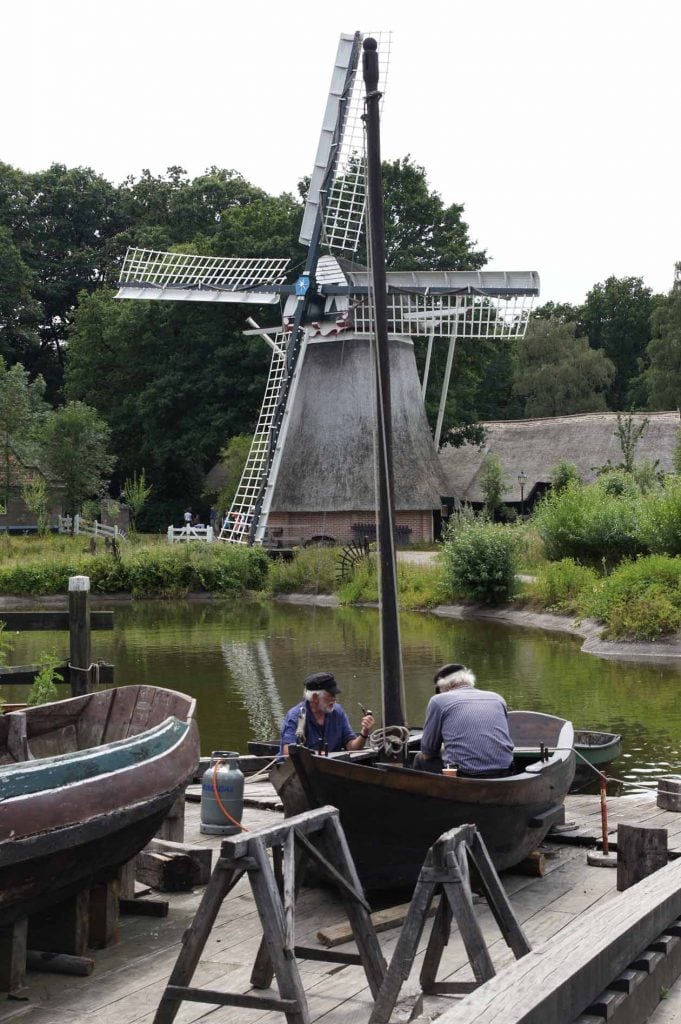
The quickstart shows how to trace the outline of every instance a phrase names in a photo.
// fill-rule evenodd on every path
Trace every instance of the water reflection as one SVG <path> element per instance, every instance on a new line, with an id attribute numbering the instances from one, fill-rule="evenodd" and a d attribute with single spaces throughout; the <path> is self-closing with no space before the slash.
<path id="1" fill-rule="evenodd" d="M 378 615 L 374 609 L 330 609 L 271 603 L 185 601 L 181 602 L 138 602 L 115 606 L 115 631 L 93 634 L 93 655 L 115 663 L 118 682 L 146 682 L 186 691 L 196 697 L 203 749 L 244 749 L 247 739 L 276 734 L 283 712 L 301 698 L 304 676 L 321 669 L 335 671 L 343 690 L 341 700 L 355 726 L 359 726 L 359 702 L 380 714 Z M 681 771 L 681 702 L 678 697 L 680 667 L 600 660 L 580 653 L 579 639 L 492 623 L 441 619 L 427 614 L 404 614 L 401 620 L 408 720 L 420 724 L 432 687 L 432 671 L 446 661 L 460 661 L 473 667 L 480 685 L 500 691 L 512 707 L 543 711 L 571 718 L 577 727 L 622 733 L 623 755 L 612 772 L 624 780 L 628 789 L 654 786 L 657 775 Z M 53 648 L 65 659 L 68 654 L 67 634 L 18 633 L 11 659 L 13 664 L 31 664 L 41 650 Z M 23 689 L 6 687 L 3 692 L 7 699 L 22 699 Z"/>

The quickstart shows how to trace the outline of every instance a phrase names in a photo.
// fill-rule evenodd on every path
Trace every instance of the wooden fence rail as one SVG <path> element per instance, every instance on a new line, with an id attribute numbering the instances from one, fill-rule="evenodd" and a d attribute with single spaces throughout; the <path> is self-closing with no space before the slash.
<path id="1" fill-rule="evenodd" d="M 126 534 L 116 525 L 112 526 L 103 524 L 95 520 L 87 520 L 77 514 L 73 516 L 58 516 L 58 533 L 63 534 L 83 535 L 106 538 L 117 541 L 126 539 Z"/>
<path id="2" fill-rule="evenodd" d="M 192 541 L 198 541 L 210 543 L 215 542 L 215 536 L 212 526 L 196 525 L 186 525 L 182 527 L 177 527 L 169 526 L 167 532 L 168 544 Z"/>

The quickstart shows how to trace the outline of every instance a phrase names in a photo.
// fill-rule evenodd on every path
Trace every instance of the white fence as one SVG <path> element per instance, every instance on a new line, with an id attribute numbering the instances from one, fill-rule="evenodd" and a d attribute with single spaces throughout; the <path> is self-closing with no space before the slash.
<path id="1" fill-rule="evenodd" d="M 95 520 L 87 520 L 76 514 L 74 518 L 67 516 L 58 516 L 58 533 L 63 534 L 83 535 L 113 539 L 117 541 L 126 539 L 126 534 L 115 525 L 111 526 L 102 524 Z"/>
<path id="2" fill-rule="evenodd" d="M 169 526 L 167 531 L 168 543 L 172 544 L 180 542 L 197 541 L 212 543 L 215 539 L 214 531 L 212 526 L 196 525 L 186 525 L 182 527 L 177 527 Z"/>

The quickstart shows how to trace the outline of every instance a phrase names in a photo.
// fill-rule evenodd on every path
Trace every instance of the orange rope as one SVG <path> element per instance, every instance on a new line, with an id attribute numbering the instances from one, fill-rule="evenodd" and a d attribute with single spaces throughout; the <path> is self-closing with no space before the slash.
<path id="1" fill-rule="evenodd" d="M 212 776 L 212 786 L 214 795 L 219 807 L 225 816 L 227 818 L 242 831 L 251 831 L 234 818 L 224 806 L 221 800 L 217 786 L 217 773 L 220 766 L 226 762 L 223 760 L 218 760 L 214 766 Z"/>

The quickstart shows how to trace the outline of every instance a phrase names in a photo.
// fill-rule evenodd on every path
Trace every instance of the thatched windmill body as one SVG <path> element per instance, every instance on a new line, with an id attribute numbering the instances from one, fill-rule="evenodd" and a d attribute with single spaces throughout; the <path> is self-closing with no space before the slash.
<path id="1" fill-rule="evenodd" d="M 370 274 L 331 254 L 351 256 L 360 244 L 365 208 L 362 75 L 357 74 L 362 35 L 341 36 L 300 235 L 309 252 L 303 272 L 294 283 L 286 283 L 288 260 L 208 257 L 135 249 L 127 251 L 117 297 L 150 300 L 232 302 L 265 305 L 283 304 L 283 315 L 275 327 L 254 327 L 246 333 L 260 335 L 272 350 L 268 381 L 249 457 L 237 492 L 220 536 L 231 543 L 261 543 L 276 532 L 286 544 L 319 537 L 345 541 L 370 525 L 375 513 L 374 436 L 376 391 Z M 535 272 L 388 272 L 386 285 L 390 351 L 396 522 L 414 541 L 432 538 L 434 514 L 448 488 L 436 453 L 457 337 L 519 336 L 524 332 L 533 296 L 538 294 L 539 280 Z M 434 441 L 428 425 L 423 400 L 433 344 L 444 338 L 450 342 Z M 417 335 L 429 338 L 424 381 L 419 381 L 412 340 Z M 381 83 L 385 75 L 389 47 L 382 46 Z"/>

